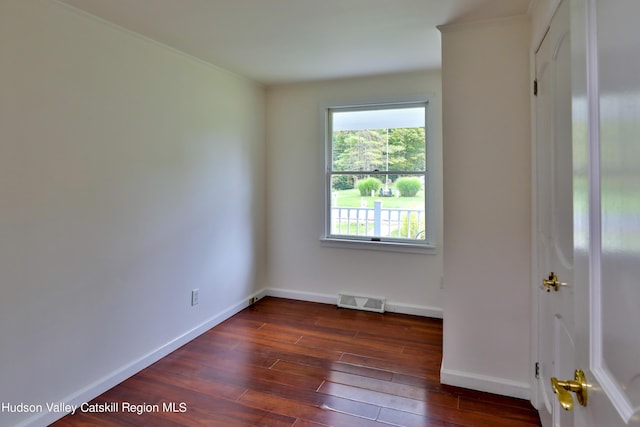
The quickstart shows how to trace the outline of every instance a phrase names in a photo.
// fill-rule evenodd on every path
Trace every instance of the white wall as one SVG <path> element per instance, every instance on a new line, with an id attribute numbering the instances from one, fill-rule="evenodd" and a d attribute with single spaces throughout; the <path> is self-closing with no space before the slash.
<path id="1" fill-rule="evenodd" d="M 41 404 L 68 400 L 79 402 L 98 394 L 245 304 L 249 296 L 256 291 L 256 276 L 264 274 L 264 90 L 257 85 L 176 52 L 77 13 L 57 3 L 43 0 L 2 0 L 0 8 L 0 402 Z M 0 413 L 0 426 L 27 422 L 29 414 Z M 200 288 L 200 306 L 189 306 L 192 288 Z M 33 415 L 32 424 L 43 425 L 57 417 Z"/>
<path id="2" fill-rule="evenodd" d="M 426 314 L 439 315 L 441 307 L 440 279 L 442 274 L 441 187 L 441 79 L 439 71 L 431 71 L 310 83 L 293 84 L 270 87 L 267 92 L 268 186 L 268 256 L 270 293 L 290 297 L 332 302 L 341 290 L 387 297 L 392 304 L 391 308 L 402 306 L 404 310 Z M 321 247 L 320 238 L 323 229 L 324 197 L 324 128 L 323 107 L 391 101 L 420 95 L 431 95 L 429 111 L 435 124 L 432 135 L 434 166 L 431 175 L 435 183 L 436 218 L 438 250 L 436 255 L 382 252 L 328 247 Z"/>
<path id="3" fill-rule="evenodd" d="M 444 298 L 444 349 L 441 375 L 444 383 L 526 398 L 529 396 L 531 301 L 530 287 L 531 253 L 530 91 L 529 66 L 530 27 L 526 17 L 442 28 L 443 72 L 444 252 L 445 293 Z"/>

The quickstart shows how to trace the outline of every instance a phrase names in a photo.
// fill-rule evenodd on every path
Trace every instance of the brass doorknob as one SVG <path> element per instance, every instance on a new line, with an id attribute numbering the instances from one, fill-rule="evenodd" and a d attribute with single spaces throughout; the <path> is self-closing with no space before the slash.
<path id="1" fill-rule="evenodd" d="M 556 292 L 558 291 L 560 286 L 566 286 L 567 284 L 568 283 L 560 282 L 557 276 L 553 271 L 549 275 L 548 279 L 543 279 L 543 286 L 546 288 L 547 292 L 550 292 L 552 287 Z"/>
<path id="2" fill-rule="evenodd" d="M 585 378 L 584 371 L 577 369 L 575 372 L 574 380 L 560 381 L 554 377 L 551 378 L 552 389 L 557 396 L 562 408 L 568 411 L 572 410 L 574 405 L 573 398 L 569 392 L 574 392 L 580 405 L 587 406 L 588 400 L 588 385 Z"/>

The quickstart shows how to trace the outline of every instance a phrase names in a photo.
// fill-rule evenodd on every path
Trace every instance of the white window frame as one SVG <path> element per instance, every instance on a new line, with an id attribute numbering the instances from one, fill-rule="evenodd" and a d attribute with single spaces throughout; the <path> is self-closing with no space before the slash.
<path id="1" fill-rule="evenodd" d="M 340 106 L 328 106 L 323 109 L 324 119 L 325 170 L 324 201 L 324 229 L 320 240 L 322 246 L 361 249 L 432 254 L 436 253 L 435 237 L 434 204 L 436 200 L 434 193 L 435 186 L 431 181 L 429 172 L 432 165 L 432 148 L 431 135 L 432 123 L 429 112 L 429 98 L 416 100 Z M 377 110 L 395 108 L 409 108 L 412 107 L 420 107 L 425 109 L 425 150 L 426 160 L 425 171 L 418 173 L 412 172 L 408 174 L 424 177 L 425 187 L 425 240 L 418 240 L 383 237 L 335 235 L 331 234 L 331 178 L 334 173 L 332 166 L 332 112 Z M 390 173 L 407 175 L 406 171 L 366 171 L 373 175 L 384 175 Z M 362 170 L 352 172 L 362 174 Z"/>

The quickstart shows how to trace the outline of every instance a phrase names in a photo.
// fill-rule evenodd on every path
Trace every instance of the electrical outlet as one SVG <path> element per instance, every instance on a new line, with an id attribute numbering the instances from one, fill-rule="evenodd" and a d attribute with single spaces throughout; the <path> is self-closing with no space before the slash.
<path id="1" fill-rule="evenodd" d="M 194 306 L 198 305 L 199 303 L 199 289 L 194 289 L 193 291 L 192 289 L 191 300 L 191 305 Z"/>

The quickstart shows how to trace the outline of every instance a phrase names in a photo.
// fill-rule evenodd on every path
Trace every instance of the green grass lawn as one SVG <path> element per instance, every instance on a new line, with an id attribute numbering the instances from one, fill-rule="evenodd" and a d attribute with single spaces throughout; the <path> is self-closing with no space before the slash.
<path id="1" fill-rule="evenodd" d="M 363 199 L 366 203 L 366 207 L 370 208 L 374 208 L 374 201 L 378 200 L 382 201 L 382 207 L 385 208 L 423 209 L 424 209 L 424 191 L 420 191 L 415 197 L 380 197 L 376 195 L 375 197 L 362 197 L 357 189 L 332 191 L 333 201 L 332 207 L 361 207 Z"/>

